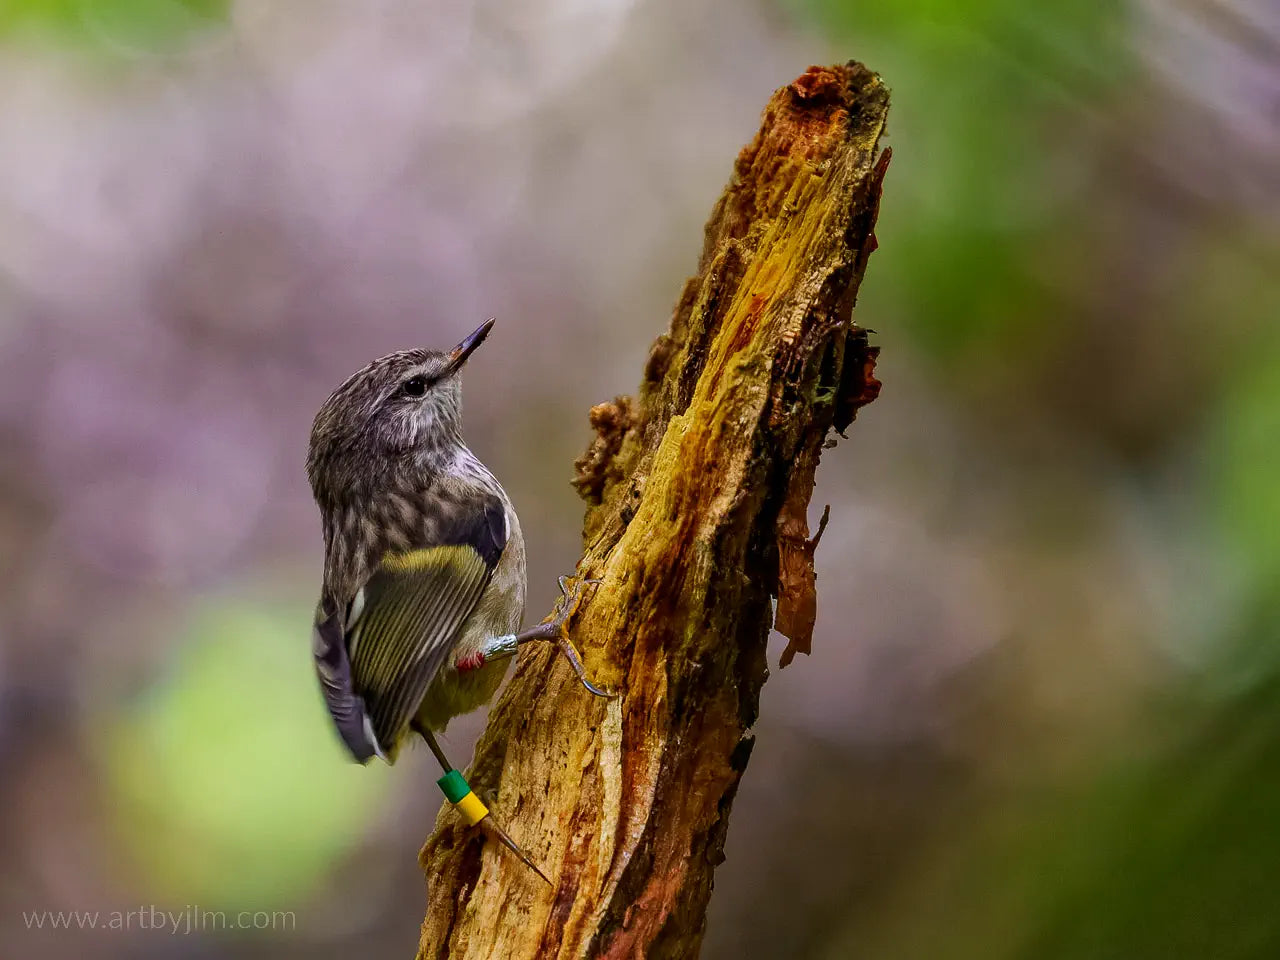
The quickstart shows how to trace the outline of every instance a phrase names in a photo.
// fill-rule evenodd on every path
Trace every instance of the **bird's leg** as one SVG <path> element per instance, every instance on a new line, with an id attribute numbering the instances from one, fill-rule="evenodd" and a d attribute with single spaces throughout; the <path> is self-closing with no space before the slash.
<path id="1" fill-rule="evenodd" d="M 437 782 L 445 796 L 471 825 L 479 825 L 509 849 L 527 866 L 550 886 L 551 882 L 527 854 L 496 821 L 486 806 L 473 791 L 461 773 L 453 768 L 430 730 L 425 725 L 416 727 L 446 773 Z"/>
<path id="2" fill-rule="evenodd" d="M 568 637 L 565 625 L 580 603 L 584 586 L 588 584 L 599 584 L 599 580 L 579 580 L 571 590 L 566 584 L 567 577 L 561 576 L 558 580 L 562 595 L 552 619 L 520 633 L 491 638 L 480 650 L 457 661 L 456 666 L 459 671 L 475 669 L 491 661 L 515 656 L 521 644 L 537 641 L 553 642 L 569 664 L 580 683 L 592 694 L 602 697 L 614 697 L 612 693 L 597 686 L 588 679 L 579 654 Z"/>

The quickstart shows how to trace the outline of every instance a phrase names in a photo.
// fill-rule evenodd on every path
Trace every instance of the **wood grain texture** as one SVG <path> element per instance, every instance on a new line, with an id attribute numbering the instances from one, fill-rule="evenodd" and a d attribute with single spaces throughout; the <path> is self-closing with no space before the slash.
<path id="1" fill-rule="evenodd" d="M 873 375 L 875 352 L 850 316 L 869 253 L 889 152 L 878 150 L 889 98 L 878 75 L 852 64 L 812 69 L 771 97 L 755 139 L 739 154 L 732 179 L 710 215 L 697 274 L 684 285 L 668 331 L 654 343 L 636 401 L 620 398 L 591 410 L 597 438 L 579 463 L 576 485 L 588 503 L 579 576 L 599 578 L 569 625 L 593 678 L 622 694 L 608 702 L 587 695 L 549 648 L 525 651 L 478 744 L 470 778 L 507 828 L 553 879 L 552 889 L 446 807 L 420 856 L 429 887 L 420 958 L 692 957 L 700 946 L 714 867 L 720 862 L 733 796 L 750 756 L 775 595 L 796 649 L 806 650 L 816 607 L 807 511 L 818 461 L 831 429 L 842 430 L 879 389 Z"/>

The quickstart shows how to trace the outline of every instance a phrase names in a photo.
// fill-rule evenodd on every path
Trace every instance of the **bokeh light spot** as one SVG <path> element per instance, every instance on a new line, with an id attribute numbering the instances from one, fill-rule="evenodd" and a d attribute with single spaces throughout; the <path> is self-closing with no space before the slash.
<path id="1" fill-rule="evenodd" d="M 359 768 L 347 762 L 330 728 L 310 666 L 305 617 L 287 617 L 240 603 L 197 610 L 169 673 L 124 714 L 111 720 L 100 743 L 123 837 L 163 899 L 259 909 L 287 906 L 322 884 L 331 867 L 356 841 L 387 781 L 376 772 Z"/>

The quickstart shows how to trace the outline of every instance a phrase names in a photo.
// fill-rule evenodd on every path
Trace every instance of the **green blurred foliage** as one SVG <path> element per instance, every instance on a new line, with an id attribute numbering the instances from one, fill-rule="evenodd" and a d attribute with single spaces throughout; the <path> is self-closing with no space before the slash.
<path id="1" fill-rule="evenodd" d="M 1214 457 L 1218 468 L 1214 470 L 1221 525 L 1244 562 L 1257 579 L 1258 592 L 1273 596 L 1280 595 L 1280 414 L 1280 349 L 1260 350 L 1253 359 L 1234 374 L 1219 409 L 1216 434 L 1221 438 Z M 1273 299 L 1272 304 L 1280 317 L 1280 303 Z"/>
<path id="2" fill-rule="evenodd" d="M 224 22 L 229 12 L 229 0 L 0 0 L 0 35 L 82 44 L 94 50 L 129 55 L 163 53 L 180 46 L 183 40 Z"/>
<path id="3" fill-rule="evenodd" d="M 980 356 L 1003 358 L 1044 351 L 1059 333 L 1045 318 L 1053 308 L 1052 295 L 1036 277 L 1036 261 L 1067 232 L 1081 228 L 1078 194 L 1096 158 L 1086 141 L 1071 142 L 1070 120 L 1081 101 L 1102 97 L 1130 71 L 1129 53 L 1115 38 L 1123 7 L 1115 2 L 1037 5 L 1033 13 L 1017 0 L 917 0 L 913 2 L 810 0 L 798 12 L 889 79 L 894 96 L 888 141 L 910 146 L 895 153 L 875 272 L 861 302 L 865 317 L 892 309 L 895 321 L 933 360 L 958 371 Z"/>
<path id="4" fill-rule="evenodd" d="M 1280 807 L 1280 683 L 1274 677 L 1228 706 L 1170 756 L 1135 771 L 1124 771 L 1104 780 L 1077 831 L 1068 832 L 1060 842 L 1100 850 L 1102 862 L 1082 876 L 1061 878 L 1050 873 L 1038 879 L 1061 890 L 1038 933 L 1016 956 L 1030 960 L 1121 960 L 1128 958 L 1212 957 L 1216 960 L 1262 960 L 1280 955 L 1280 926 L 1274 914 L 1274 865 L 1280 858 L 1280 835 L 1273 829 L 1274 811 Z"/>
<path id="5" fill-rule="evenodd" d="M 1041 790 L 1022 795 L 1016 805 L 989 797 L 975 807 L 961 806 L 958 815 L 981 810 L 936 861 L 915 866 L 916 886 L 908 903 L 899 903 L 874 933 L 848 931 L 833 940 L 824 957 L 891 956 L 900 960 L 1162 960 L 1202 958 L 1217 960 L 1263 960 L 1280 955 L 1280 927 L 1274 916 L 1272 876 L 1280 841 L 1271 824 L 1280 796 L 1280 685 L 1272 682 L 1229 707 L 1167 754 L 1146 760 L 1100 751 L 1094 776 L 1041 782 Z"/>
<path id="6" fill-rule="evenodd" d="M 387 786 L 387 778 L 348 762 L 331 730 L 309 662 L 298 656 L 298 623 L 306 621 L 303 610 L 261 610 L 241 600 L 202 608 L 193 614 L 189 635 L 173 646 L 177 660 L 168 674 L 127 715 L 112 719 L 103 733 L 102 754 L 124 838 L 155 886 L 176 903 L 214 903 L 256 909 L 297 903 L 324 883 L 337 860 L 357 843 L 373 806 Z"/>

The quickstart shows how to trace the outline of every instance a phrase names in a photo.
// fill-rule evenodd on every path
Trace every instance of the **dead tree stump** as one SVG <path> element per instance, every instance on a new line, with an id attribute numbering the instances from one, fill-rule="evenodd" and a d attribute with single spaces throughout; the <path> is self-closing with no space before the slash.
<path id="1" fill-rule="evenodd" d="M 589 504 L 578 576 L 599 578 L 569 625 L 592 676 L 621 694 L 608 701 L 588 696 L 549 648 L 525 651 L 478 744 L 469 780 L 494 801 L 494 813 L 554 880 L 551 888 L 446 807 L 421 854 L 429 891 L 420 958 L 693 957 L 699 951 L 714 868 L 721 860 L 732 800 L 750 754 L 771 624 L 790 637 L 783 664 L 797 651 L 808 652 L 817 603 L 807 511 L 821 451 L 879 391 L 873 372 L 876 351 L 850 317 L 868 256 L 876 247 L 874 228 L 889 151 L 877 152 L 888 109 L 888 93 L 878 76 L 859 64 L 812 69 L 770 98 L 757 136 L 738 156 L 732 179 L 711 214 L 696 275 L 684 285 L 668 332 L 657 338 L 645 367 L 638 400 L 621 397 L 590 411 L 597 436 L 577 467 L 576 485 Z"/>

